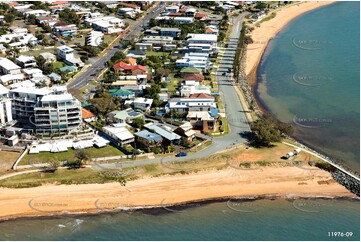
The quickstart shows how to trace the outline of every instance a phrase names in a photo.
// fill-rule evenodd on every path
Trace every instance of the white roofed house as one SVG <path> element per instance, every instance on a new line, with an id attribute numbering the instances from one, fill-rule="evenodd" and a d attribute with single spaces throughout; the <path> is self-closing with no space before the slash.
<path id="1" fill-rule="evenodd" d="M 187 37 L 187 43 L 194 43 L 209 44 L 213 46 L 216 46 L 217 44 L 217 35 L 201 34 L 188 34 Z"/>
<path id="2" fill-rule="evenodd" d="M 41 55 L 46 61 L 46 63 L 52 63 L 56 61 L 56 56 L 53 54 L 49 52 L 45 52 L 38 54 Z"/>
<path id="3" fill-rule="evenodd" d="M 125 104 L 129 104 L 133 105 L 134 109 L 139 109 L 143 111 L 149 111 L 153 102 L 153 99 L 145 98 L 138 97 L 133 100 L 129 100 L 125 101 Z"/>
<path id="4" fill-rule="evenodd" d="M 85 20 L 86 24 L 91 26 L 94 30 L 103 32 L 105 34 L 119 33 L 123 31 L 123 27 L 125 26 L 123 20 L 115 17 L 109 16 L 103 16 L 105 17 L 90 18 Z"/>
<path id="5" fill-rule="evenodd" d="M 16 60 L 17 64 L 18 64 L 23 68 L 31 68 L 36 66 L 37 64 L 35 60 L 34 56 L 21 55 L 20 56 L 16 58 Z"/>
<path id="6" fill-rule="evenodd" d="M 190 111 L 209 111 L 212 109 L 217 109 L 217 105 L 215 101 L 215 98 L 207 94 L 202 93 L 200 94 L 193 94 L 191 95 L 187 98 L 172 98 L 168 100 L 168 102 L 165 107 L 166 112 L 177 111 L 175 112 L 182 113 L 186 113 Z"/>
<path id="7" fill-rule="evenodd" d="M 49 78 L 43 74 L 42 70 L 41 70 L 37 68 L 31 68 L 29 69 L 23 69 L 23 72 L 25 76 L 26 81 L 27 80 L 29 80 L 35 83 L 38 83 L 43 81 L 45 82 L 49 80 Z"/>
<path id="8" fill-rule="evenodd" d="M 11 34 L 7 34 L 3 35 L 0 36 L 0 43 L 5 43 L 9 44 L 9 47 L 17 48 L 21 51 L 28 51 L 29 49 L 28 44 L 36 45 L 38 43 L 38 39 L 32 34 L 27 32 L 27 30 L 28 29 L 23 29 L 26 31 L 25 34 L 22 28 L 17 29 L 16 27 Z M 21 30 L 22 31 L 17 31 L 17 30 Z"/>
<path id="9" fill-rule="evenodd" d="M 35 15 L 36 17 L 43 16 L 49 16 L 50 14 L 50 12 L 48 11 L 43 10 L 39 9 L 35 10 L 33 10 L 27 11 L 22 14 L 26 17 L 28 17 L 30 15 Z"/>
<path id="10" fill-rule="evenodd" d="M 187 138 L 188 141 L 191 142 L 195 136 L 196 133 L 195 132 L 191 123 L 189 122 L 185 122 L 173 131 L 176 133 L 178 133 L 177 134 Z"/>
<path id="11" fill-rule="evenodd" d="M 133 143 L 135 139 L 133 134 L 124 126 L 106 126 L 104 127 L 103 128 L 103 132 L 109 136 L 113 139 L 115 144 L 119 147 L 123 147 L 128 144 Z"/>
<path id="12" fill-rule="evenodd" d="M 21 67 L 17 65 L 9 59 L 0 57 L 0 74 L 4 75 L 9 74 L 13 75 L 17 74 L 21 74 Z"/>

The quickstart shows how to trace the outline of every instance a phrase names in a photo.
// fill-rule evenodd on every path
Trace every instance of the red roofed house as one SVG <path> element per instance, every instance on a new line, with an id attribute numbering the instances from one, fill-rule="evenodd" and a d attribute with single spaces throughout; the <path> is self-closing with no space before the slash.
<path id="1" fill-rule="evenodd" d="M 82 108 L 82 117 L 84 121 L 89 122 L 96 121 L 97 119 L 96 115 L 91 112 L 88 110 L 84 108 Z"/>
<path id="2" fill-rule="evenodd" d="M 198 20 L 202 20 L 208 17 L 208 15 L 203 13 L 197 13 L 194 18 Z"/>
<path id="3" fill-rule="evenodd" d="M 148 69 L 146 66 L 138 65 L 131 65 L 124 62 L 120 62 L 113 65 L 114 72 L 117 74 L 121 72 L 130 73 L 133 75 L 147 75 L 147 80 L 151 79 L 152 75 L 152 73 L 148 73 Z"/>
<path id="4" fill-rule="evenodd" d="M 204 93 L 199 93 L 197 94 L 193 94 L 188 97 L 191 98 L 196 99 L 194 98 L 201 99 L 214 99 L 211 95 Z"/>
<path id="5" fill-rule="evenodd" d="M 141 10 L 140 6 L 139 6 L 135 4 L 128 3 L 122 2 L 121 2 L 118 4 L 126 7 L 133 8 L 135 10 L 140 11 Z"/>
<path id="6" fill-rule="evenodd" d="M 187 81 L 192 80 L 196 81 L 201 82 L 205 79 L 204 78 L 203 74 L 186 74 L 182 77 Z"/>
<path id="7" fill-rule="evenodd" d="M 137 65 L 136 59 L 130 57 L 126 57 L 125 60 L 128 61 L 129 65 Z"/>

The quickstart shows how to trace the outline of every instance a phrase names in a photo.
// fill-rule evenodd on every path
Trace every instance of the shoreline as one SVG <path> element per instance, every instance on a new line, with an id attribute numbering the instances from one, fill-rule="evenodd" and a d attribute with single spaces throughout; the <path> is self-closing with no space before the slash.
<path id="1" fill-rule="evenodd" d="M 271 40 L 272 40 L 296 18 L 301 16 L 304 14 L 319 8 L 336 3 L 336 1 L 327 1 L 323 2 L 304 2 L 291 4 L 291 5 L 277 11 L 276 17 L 265 22 L 261 23 L 261 27 L 255 27 L 255 23 L 251 26 L 256 28 L 250 34 L 254 42 L 255 43 L 247 45 L 245 69 L 247 82 L 251 89 L 251 93 L 255 101 L 260 112 L 263 114 L 274 116 L 261 98 L 257 94 L 258 76 L 259 78 L 258 71 L 259 67 L 266 53 L 267 48 Z M 316 152 L 325 157 L 333 163 L 340 166 L 349 172 L 357 176 L 361 176 L 359 172 L 354 170 L 343 164 L 335 157 L 328 157 L 329 155 L 325 154 L 315 146 L 299 139 L 295 136 L 292 136 L 291 139 L 305 147 Z M 280 21 L 280 13 L 283 9 L 283 15 L 290 11 L 293 13 L 296 11 L 296 14 L 291 17 L 284 19 L 282 17 Z M 296 8 L 306 4 L 309 5 L 297 11 L 290 8 Z M 264 31 L 267 29 L 271 29 L 271 31 Z"/>
<path id="2" fill-rule="evenodd" d="M 155 208 L 169 210 L 190 206 L 194 204 L 233 200 L 251 200 L 263 198 L 273 198 L 297 199 L 304 198 L 315 199 L 319 198 L 338 199 L 354 199 L 359 200 L 359 198 L 334 180 L 331 174 L 326 171 L 305 166 L 303 168 L 292 166 L 268 166 L 250 170 L 229 168 L 222 170 L 206 170 L 195 173 L 159 176 L 160 177 L 144 177 L 127 182 L 126 187 L 116 183 L 71 185 L 45 185 L 37 187 L 20 189 L 0 188 L 0 221 L 8 220 L 23 217 L 44 217 L 61 216 L 74 214 L 95 214 L 105 212 L 115 212 L 125 210 L 134 210 Z"/>
<path id="3" fill-rule="evenodd" d="M 217 203 L 242 202 L 252 202 L 261 201 L 268 200 L 266 201 L 284 200 L 289 201 L 306 200 L 313 201 L 317 200 L 334 201 L 349 201 L 360 202 L 360 197 L 340 196 L 296 196 L 298 195 L 283 196 L 276 194 L 264 194 L 262 195 L 253 196 L 245 197 L 224 197 L 205 199 L 186 202 L 177 203 L 173 204 L 167 204 L 163 206 L 145 206 L 123 207 L 116 208 L 112 209 L 96 210 L 67 211 L 57 212 L 47 214 L 29 215 L 24 215 L 4 217 L 0 217 L 0 224 L 4 222 L 18 220 L 46 219 L 50 219 L 54 218 L 61 217 L 71 218 L 79 215 L 88 217 L 93 216 L 118 213 L 130 211 L 135 212 L 145 212 L 151 210 L 158 210 L 159 214 L 163 213 L 176 212 L 183 212 L 183 210 L 194 207 L 198 207 L 210 204 Z"/>

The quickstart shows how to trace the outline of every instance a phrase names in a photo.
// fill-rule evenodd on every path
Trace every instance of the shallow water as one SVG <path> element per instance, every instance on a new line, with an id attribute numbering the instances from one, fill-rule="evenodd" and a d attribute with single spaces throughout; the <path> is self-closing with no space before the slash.
<path id="1" fill-rule="evenodd" d="M 355 171 L 359 171 L 360 149 L 359 125 L 360 121 L 360 81 L 359 56 L 360 50 L 359 27 L 359 2 L 340 2 L 335 4 L 317 9 L 299 17 L 292 22 L 271 41 L 264 55 L 258 71 L 259 83 L 257 87 L 257 93 L 263 105 L 276 117 L 280 120 L 292 124 L 295 128 L 295 137 L 304 143 L 338 161 L 343 165 Z"/>

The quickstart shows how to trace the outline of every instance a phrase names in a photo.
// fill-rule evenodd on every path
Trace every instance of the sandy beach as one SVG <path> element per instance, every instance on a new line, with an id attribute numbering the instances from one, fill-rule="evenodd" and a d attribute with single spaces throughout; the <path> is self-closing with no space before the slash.
<path id="1" fill-rule="evenodd" d="M 255 170 L 242 170 L 231 168 L 218 171 L 206 171 L 185 175 L 172 175 L 151 178 L 147 177 L 127 182 L 125 187 L 117 183 L 73 185 L 46 185 L 38 187 L 23 189 L 14 189 L 0 188 L 0 219 L 28 216 L 49 216 L 57 213 L 76 212 L 101 212 L 110 209 L 136 207 L 160 207 L 168 205 L 196 201 L 214 200 L 222 198 L 245 197 L 250 197 L 268 195 L 280 197 L 343 197 L 352 198 L 357 197 L 345 188 L 333 180 L 329 173 L 321 170 L 308 167 L 313 170 L 308 170 L 297 167 L 261 167 Z"/>
<path id="2" fill-rule="evenodd" d="M 257 68 L 261 60 L 264 51 L 269 41 L 276 36 L 278 32 L 282 30 L 289 22 L 295 18 L 300 15 L 316 8 L 334 3 L 333 1 L 324 1 L 320 2 L 303 2 L 283 7 L 279 10 L 275 10 L 276 16 L 269 20 L 261 23 L 259 28 L 254 24 L 251 26 L 255 29 L 250 33 L 254 43 L 248 45 L 246 55 L 246 66 L 245 70 L 250 84 L 255 84 L 256 78 L 256 74 Z"/>

